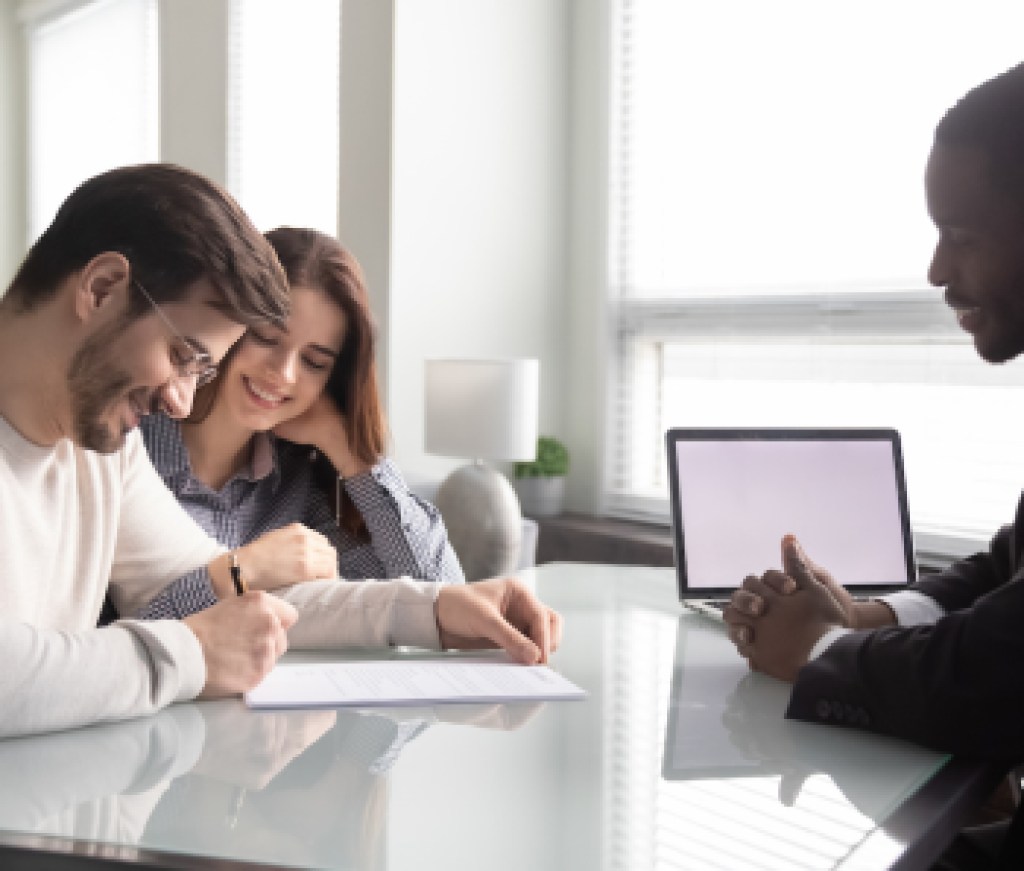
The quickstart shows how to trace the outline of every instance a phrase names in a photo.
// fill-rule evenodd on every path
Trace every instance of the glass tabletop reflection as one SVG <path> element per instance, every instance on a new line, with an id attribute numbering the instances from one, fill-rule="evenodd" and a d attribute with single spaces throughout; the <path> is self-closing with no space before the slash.
<path id="1" fill-rule="evenodd" d="M 665 869 L 886 867 L 904 846 L 884 826 L 894 809 L 937 772 L 947 758 L 901 741 L 783 719 L 788 687 L 747 670 L 714 620 L 680 611 L 671 570 L 553 563 L 521 574 L 565 619 L 565 640 L 550 665 L 589 693 L 583 701 L 496 705 L 437 705 L 427 708 L 251 712 L 237 699 L 176 705 L 152 717 L 50 735 L 0 741 L 0 831 L 287 867 L 382 869 Z M 369 654 L 292 652 L 289 661 L 368 658 Z"/>

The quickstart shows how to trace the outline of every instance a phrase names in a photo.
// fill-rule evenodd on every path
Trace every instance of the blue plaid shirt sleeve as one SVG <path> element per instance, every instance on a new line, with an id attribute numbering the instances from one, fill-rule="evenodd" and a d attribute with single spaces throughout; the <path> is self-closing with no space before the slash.
<path id="1" fill-rule="evenodd" d="M 166 587 L 147 605 L 138 613 L 137 617 L 144 620 L 179 619 L 207 608 L 218 601 L 213 589 L 207 568 L 203 567 L 181 577 Z"/>
<path id="2" fill-rule="evenodd" d="M 461 566 L 449 542 L 442 518 L 434 506 L 411 493 L 396 465 L 384 458 L 368 472 L 344 480 L 343 485 L 365 521 L 370 535 L 370 543 L 357 541 L 338 526 L 323 495 L 310 499 L 310 513 L 306 524 L 326 534 L 339 551 L 339 574 L 346 579 L 393 578 L 406 576 L 421 580 L 460 583 L 466 582 Z"/>
<path id="3" fill-rule="evenodd" d="M 193 477 L 178 423 L 158 414 L 145 418 L 141 427 L 152 463 L 185 509 L 207 533 L 227 548 L 237 548 L 289 523 L 302 522 L 326 535 L 339 554 L 339 576 L 354 580 L 406 577 L 459 584 L 465 580 L 437 509 L 411 494 L 397 468 L 386 458 L 367 473 L 343 483 L 365 520 L 370 534 L 370 543 L 357 540 L 338 527 L 327 497 L 311 480 L 308 449 L 282 442 L 274 443 L 274 470 L 257 478 L 245 469 L 219 491 L 212 491 Z M 217 603 L 207 570 L 204 566 L 172 582 L 135 616 L 145 619 L 181 618 Z"/>

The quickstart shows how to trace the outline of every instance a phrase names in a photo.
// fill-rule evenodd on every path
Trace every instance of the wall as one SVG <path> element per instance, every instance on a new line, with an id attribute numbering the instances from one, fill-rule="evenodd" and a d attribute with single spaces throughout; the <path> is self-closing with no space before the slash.
<path id="1" fill-rule="evenodd" d="M 388 395 L 396 456 L 402 466 L 415 473 L 440 474 L 459 462 L 431 457 L 423 452 L 423 360 L 432 357 L 538 357 L 541 362 L 541 431 L 564 435 L 566 301 L 567 297 L 568 52 L 569 5 L 561 0 L 397 0 L 395 7 L 394 122 L 391 275 L 389 321 Z"/>
<path id="2" fill-rule="evenodd" d="M 226 185 L 227 85 L 227 45 L 228 23 L 227 0 L 162 0 L 159 5 L 160 81 L 160 159 L 182 165 L 201 173 L 221 184 Z"/>
<path id="3" fill-rule="evenodd" d="M 567 504 L 572 510 L 593 513 L 602 512 L 607 420 L 606 386 L 609 382 L 608 267 L 608 216 L 610 73 L 608 68 L 610 0 L 574 0 L 571 21 L 570 132 L 569 249 L 567 319 L 565 338 L 565 437 L 572 450 L 572 465 L 567 488 Z"/>
<path id="4" fill-rule="evenodd" d="M 0 294 L 4 291 L 26 251 L 27 223 L 25 130 L 26 126 L 26 105 L 23 49 L 15 2 L 4 0 L 0 4 Z"/>
<path id="5" fill-rule="evenodd" d="M 392 165 L 394 66 L 394 8 L 392 3 L 379 0 L 344 0 L 342 7 L 341 38 L 339 211 L 339 239 L 357 255 L 363 269 L 373 311 L 378 325 L 378 367 L 386 408 L 389 404 L 391 299 L 392 209 Z"/>

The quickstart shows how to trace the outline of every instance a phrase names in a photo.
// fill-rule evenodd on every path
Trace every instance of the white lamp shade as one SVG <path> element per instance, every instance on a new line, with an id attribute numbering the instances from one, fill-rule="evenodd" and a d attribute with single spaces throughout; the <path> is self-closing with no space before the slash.
<path id="1" fill-rule="evenodd" d="M 427 360 L 425 370 L 425 450 L 430 453 L 446 456 L 504 461 L 529 461 L 535 459 L 538 433 L 539 363 L 536 359 L 479 360 Z"/>

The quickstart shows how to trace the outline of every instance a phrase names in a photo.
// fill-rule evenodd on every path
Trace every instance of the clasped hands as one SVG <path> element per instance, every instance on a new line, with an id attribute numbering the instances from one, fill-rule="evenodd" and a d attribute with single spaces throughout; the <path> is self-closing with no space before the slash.
<path id="1" fill-rule="evenodd" d="M 771 569 L 761 575 L 746 577 L 741 588 L 734 592 L 724 612 L 730 638 L 752 669 L 792 683 L 799 670 L 807 661 L 814 644 L 832 627 L 858 628 L 857 606 L 850 594 L 824 569 L 809 559 L 794 535 L 785 535 L 782 540 L 782 571 Z"/>

